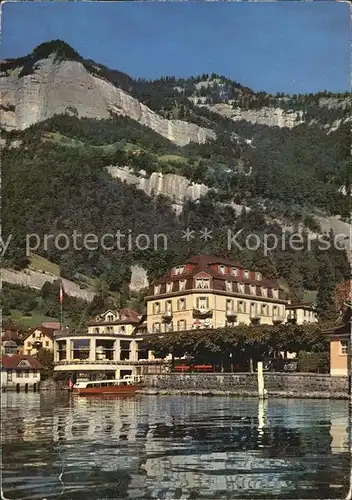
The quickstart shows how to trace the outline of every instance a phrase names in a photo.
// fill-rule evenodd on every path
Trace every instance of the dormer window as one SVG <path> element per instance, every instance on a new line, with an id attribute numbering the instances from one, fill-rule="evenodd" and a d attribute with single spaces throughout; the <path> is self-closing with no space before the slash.
<path id="1" fill-rule="evenodd" d="M 156 295 L 160 294 L 160 287 L 161 289 L 160 285 L 155 285 L 154 288 L 154 295 Z"/>
<path id="2" fill-rule="evenodd" d="M 209 289 L 210 287 L 210 280 L 208 279 L 196 279 L 195 281 L 196 289 Z"/>
<path id="3" fill-rule="evenodd" d="M 114 319 L 113 315 L 109 314 L 108 316 L 107 314 L 107 320 L 108 322 L 112 322 Z"/>
<path id="4" fill-rule="evenodd" d="M 260 272 L 256 272 L 256 279 L 257 281 L 261 281 L 262 280 L 262 276 Z"/>
<path id="5" fill-rule="evenodd" d="M 168 293 L 172 292 L 173 283 L 171 282 L 172 283 L 167 283 L 166 286 L 166 292 Z"/>
<path id="6" fill-rule="evenodd" d="M 257 294 L 256 293 L 256 287 L 255 285 L 251 285 L 250 288 L 250 293 L 253 295 Z"/>
<path id="7" fill-rule="evenodd" d="M 237 268 L 233 268 L 231 269 L 231 273 L 233 276 L 237 276 L 238 274 L 238 270 Z"/>
<path id="8" fill-rule="evenodd" d="M 249 272 L 250 271 L 246 270 L 244 272 L 244 277 L 245 279 L 249 279 Z"/>
<path id="9" fill-rule="evenodd" d="M 185 269 L 185 266 L 178 266 L 173 269 L 173 274 L 177 275 L 180 274 L 184 273 Z"/>
<path id="10" fill-rule="evenodd" d="M 278 298 L 278 288 L 277 290 L 276 288 L 272 290 L 273 298 Z"/>
<path id="11" fill-rule="evenodd" d="M 221 274 L 225 274 L 226 270 L 226 267 L 224 265 L 220 265 L 219 268 L 219 273 Z"/>
<path id="12" fill-rule="evenodd" d="M 179 282 L 179 290 L 185 290 L 186 284 L 186 280 L 183 280 Z"/>
<path id="13" fill-rule="evenodd" d="M 229 281 L 224 282 L 226 283 L 226 291 L 231 292 L 232 292 L 232 283 L 233 282 Z"/>

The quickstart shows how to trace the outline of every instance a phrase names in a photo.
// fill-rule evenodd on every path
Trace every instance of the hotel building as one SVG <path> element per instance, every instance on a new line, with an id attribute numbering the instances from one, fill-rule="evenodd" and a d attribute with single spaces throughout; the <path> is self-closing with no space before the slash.
<path id="1" fill-rule="evenodd" d="M 136 312 L 127 308 L 119 311 L 109 310 L 89 320 L 87 330 L 78 332 L 66 330 L 56 331 L 54 335 L 54 371 L 64 373 L 76 380 L 91 380 L 100 379 L 103 373 L 107 379 L 121 378 L 125 375 L 137 375 L 143 372 L 143 365 L 147 359 L 148 354 L 144 349 L 142 342 L 143 340 L 137 329 L 143 318 Z"/>
<path id="2" fill-rule="evenodd" d="M 146 299 L 147 307 L 147 333 L 160 333 L 187 330 L 198 328 L 218 328 L 226 326 L 234 326 L 242 324 L 279 324 L 284 322 L 286 318 L 286 307 L 288 303 L 284 292 L 276 281 L 265 278 L 260 272 L 248 269 L 237 262 L 218 257 L 199 255 L 187 259 L 183 264 L 174 267 L 166 274 L 160 278 L 156 279 L 149 289 Z"/>

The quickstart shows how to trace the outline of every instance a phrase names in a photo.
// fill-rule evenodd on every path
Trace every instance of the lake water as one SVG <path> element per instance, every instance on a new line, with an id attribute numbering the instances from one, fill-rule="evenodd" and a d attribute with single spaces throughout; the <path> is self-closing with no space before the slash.
<path id="1" fill-rule="evenodd" d="M 134 398 L 109 399 L 74 397 L 66 393 L 59 394 L 25 394 L 7 393 L 2 395 L 2 436 L 3 490 L 6 499 L 28 499 L 101 500 L 138 498 L 143 499 L 255 499 L 344 498 L 348 493 L 350 464 L 348 436 L 348 401 L 270 399 L 260 403 L 257 399 L 157 396 L 138 396 Z"/>

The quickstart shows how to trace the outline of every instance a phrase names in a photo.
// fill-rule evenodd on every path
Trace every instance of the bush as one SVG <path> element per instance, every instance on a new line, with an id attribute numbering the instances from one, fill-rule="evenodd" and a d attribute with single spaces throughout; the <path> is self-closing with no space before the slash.
<path id="1" fill-rule="evenodd" d="M 302 372 L 327 373 L 329 373 L 330 361 L 330 357 L 328 352 L 306 352 L 302 351 L 299 355 L 299 371 Z"/>

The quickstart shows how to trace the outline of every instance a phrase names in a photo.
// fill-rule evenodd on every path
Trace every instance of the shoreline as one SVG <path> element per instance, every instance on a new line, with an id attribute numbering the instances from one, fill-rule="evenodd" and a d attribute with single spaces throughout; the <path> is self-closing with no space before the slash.
<path id="1" fill-rule="evenodd" d="M 150 389 L 146 388 L 138 391 L 136 394 L 144 395 L 175 396 L 190 396 L 213 397 L 232 397 L 259 398 L 258 393 L 251 391 L 236 391 L 214 390 L 201 390 L 179 389 Z M 343 400 L 349 400 L 348 394 L 337 392 L 333 393 L 321 392 L 308 392 L 304 393 L 290 392 L 284 392 L 268 391 L 264 399 L 272 398 L 297 399 L 320 399 Z"/>

